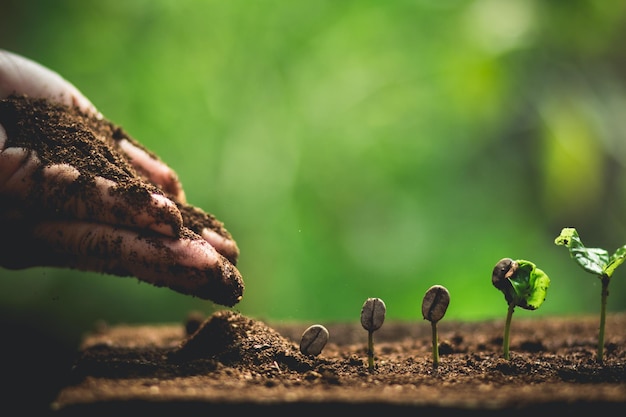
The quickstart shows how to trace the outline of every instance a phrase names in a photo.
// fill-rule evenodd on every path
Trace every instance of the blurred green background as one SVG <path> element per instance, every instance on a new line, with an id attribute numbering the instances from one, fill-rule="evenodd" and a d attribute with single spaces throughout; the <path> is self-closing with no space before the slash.
<path id="1" fill-rule="evenodd" d="M 190 203 L 216 215 L 234 236 L 242 252 L 238 266 L 247 284 L 243 301 L 234 308 L 246 315 L 264 320 L 313 322 L 358 321 L 361 307 L 367 297 L 381 297 L 386 303 L 388 320 L 421 320 L 421 296 L 433 283 L 447 286 L 452 298 L 445 320 L 504 319 L 507 307 L 503 295 L 490 284 L 492 267 L 503 257 L 532 260 L 553 280 L 544 305 L 534 312 L 518 309 L 517 317 L 599 313 L 600 282 L 573 263 L 566 249 L 552 243 L 563 227 L 576 227 L 585 245 L 613 250 L 626 243 L 626 3 L 609 1 L 533 1 L 529 0 L 421 1 L 124 0 L 103 2 L 3 0 L 0 11 L 0 46 L 38 61 L 68 78 L 110 119 L 163 158 L 179 175 Z M 210 313 L 222 307 L 128 278 L 61 269 L 35 268 L 21 271 L 0 270 L 0 308 L 5 320 L 43 327 L 60 339 L 74 343 L 100 319 L 112 324 L 181 322 L 192 309 Z M 608 311 L 626 310 L 626 269 L 616 271 L 610 286 Z"/>

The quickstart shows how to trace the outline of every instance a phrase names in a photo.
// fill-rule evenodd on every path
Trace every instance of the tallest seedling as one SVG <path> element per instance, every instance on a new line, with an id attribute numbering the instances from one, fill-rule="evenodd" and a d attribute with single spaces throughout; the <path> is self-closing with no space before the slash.
<path id="1" fill-rule="evenodd" d="M 597 354 L 597 362 L 603 363 L 603 357 L 604 337 L 606 317 L 606 308 L 609 282 L 616 268 L 622 264 L 626 259 L 626 245 L 617 249 L 614 254 L 610 256 L 606 250 L 599 248 L 586 248 L 583 244 L 575 228 L 563 228 L 560 235 L 555 240 L 555 244 L 564 246 L 568 248 L 572 259 L 586 271 L 595 275 L 600 279 L 602 284 L 601 295 L 601 311 L 599 335 Z"/>

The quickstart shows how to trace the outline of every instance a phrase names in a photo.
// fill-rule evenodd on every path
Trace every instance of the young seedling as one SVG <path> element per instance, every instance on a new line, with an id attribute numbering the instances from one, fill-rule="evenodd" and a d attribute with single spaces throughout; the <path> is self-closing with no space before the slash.
<path id="1" fill-rule="evenodd" d="M 492 273 L 492 284 L 503 293 L 508 306 L 503 343 L 503 355 L 506 360 L 510 360 L 509 347 L 509 338 L 511 322 L 513 313 L 516 306 L 529 310 L 535 310 L 541 306 L 545 299 L 550 280 L 548 276 L 531 262 L 524 260 L 513 260 L 509 258 L 503 258 L 495 266 Z"/>
<path id="2" fill-rule="evenodd" d="M 300 343 L 300 350 L 302 354 L 310 356 L 316 356 L 320 354 L 325 346 L 329 338 L 329 332 L 324 326 L 317 324 L 307 328 L 302 335 Z"/>
<path id="3" fill-rule="evenodd" d="M 368 367 L 370 370 L 374 369 L 374 354 L 373 333 L 381 327 L 385 319 L 386 309 L 385 303 L 379 298 L 368 298 L 362 306 L 361 315 L 361 324 L 364 329 L 368 331 L 368 349 L 367 353 L 368 357 Z"/>
<path id="4" fill-rule="evenodd" d="M 606 307 L 608 295 L 608 288 L 610 279 L 616 268 L 622 264 L 626 259 L 626 245 L 617 249 L 614 254 L 610 256 L 606 250 L 599 248 L 586 248 L 583 244 L 575 228 L 563 228 L 560 234 L 555 240 L 555 244 L 564 246 L 568 248 L 572 259 L 581 267 L 586 271 L 595 275 L 601 280 L 601 312 L 596 362 L 603 363 L 603 355 L 606 315 Z"/>
<path id="5" fill-rule="evenodd" d="M 444 287 L 440 285 L 433 285 L 425 293 L 422 303 L 422 314 L 424 319 L 431 322 L 432 334 L 433 369 L 437 369 L 439 362 L 438 335 L 437 325 L 438 321 L 442 319 L 445 314 L 450 301 L 450 296 L 448 290 Z"/>

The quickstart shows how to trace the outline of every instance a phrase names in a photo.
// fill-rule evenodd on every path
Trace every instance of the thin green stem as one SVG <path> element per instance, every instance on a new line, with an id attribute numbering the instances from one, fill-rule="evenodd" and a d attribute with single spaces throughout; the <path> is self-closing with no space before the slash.
<path id="1" fill-rule="evenodd" d="M 432 345 L 433 365 L 434 370 L 438 367 L 439 361 L 438 338 L 437 323 L 438 322 L 435 321 L 431 322 L 432 336 Z"/>
<path id="2" fill-rule="evenodd" d="M 367 353 L 368 359 L 368 366 L 370 370 L 374 369 L 374 353 L 373 336 L 373 332 L 369 330 L 368 335 L 368 349 Z"/>
<path id="3" fill-rule="evenodd" d="M 514 303 L 510 303 L 508 307 L 503 342 L 503 351 L 504 359 L 508 360 L 510 359 L 509 348 L 509 339 L 511 323 L 515 305 Z"/>
<path id="4" fill-rule="evenodd" d="M 599 333 L 598 341 L 597 358 L 598 363 L 603 363 L 604 338 L 605 333 L 606 313 L 606 309 L 608 294 L 608 289 L 610 277 L 604 275 L 600 277 L 602 282 L 601 301 L 601 311 Z"/>

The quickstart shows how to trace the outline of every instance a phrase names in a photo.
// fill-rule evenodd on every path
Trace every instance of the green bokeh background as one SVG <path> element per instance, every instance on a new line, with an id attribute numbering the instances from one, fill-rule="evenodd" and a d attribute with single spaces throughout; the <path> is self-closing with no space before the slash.
<path id="1" fill-rule="evenodd" d="M 515 316 L 598 314 L 601 282 L 578 267 L 554 241 L 562 227 L 576 227 L 585 245 L 613 250 L 626 243 L 626 3 L 614 1 L 558 1 L 506 0 L 442 1 L 130 0 L 108 2 L 5 0 L 0 6 L 0 47 L 27 56 L 59 72 L 74 84 L 110 119 L 163 158 L 179 175 L 190 203 L 216 215 L 234 236 L 242 252 L 238 266 L 246 282 L 244 300 L 234 308 L 251 317 L 275 321 L 327 322 L 359 320 L 360 307 L 368 296 L 385 300 L 388 320 L 421 320 L 421 297 L 432 284 L 445 285 L 452 297 L 445 320 L 505 318 L 507 308 L 503 295 L 490 285 L 492 267 L 503 257 L 531 260 L 553 280 L 545 303 L 535 312 L 520 310 Z M 221 306 L 126 278 L 63 269 L 37 268 L 19 271 L 0 269 L 0 310 L 6 319 L 37 324 L 72 343 L 100 319 L 112 324 L 181 322 L 192 309 L 210 314 Z M 608 311 L 626 310 L 626 269 L 615 272 L 610 287 Z"/>

